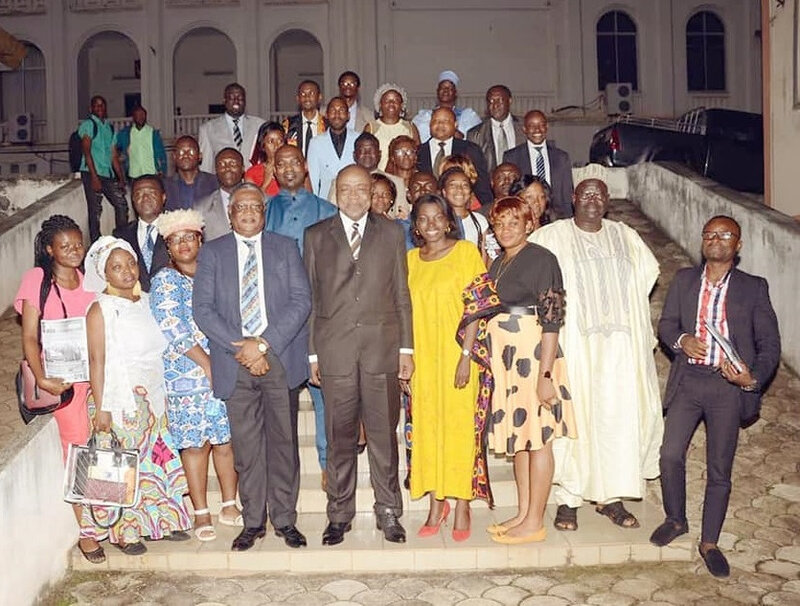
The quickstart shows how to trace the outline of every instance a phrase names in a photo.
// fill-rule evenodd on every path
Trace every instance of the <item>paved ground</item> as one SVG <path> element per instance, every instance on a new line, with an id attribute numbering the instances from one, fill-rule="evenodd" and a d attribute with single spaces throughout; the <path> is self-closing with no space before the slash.
<path id="1" fill-rule="evenodd" d="M 42 600 L 44 604 L 224 605 L 275 604 L 457 604 L 461 606 L 516 604 L 543 606 L 574 604 L 646 605 L 753 604 L 800 604 L 800 426 L 800 378 L 782 366 L 764 401 L 761 420 L 741 434 L 734 470 L 734 488 L 721 541 L 733 567 L 730 580 L 718 581 L 709 576 L 700 561 L 594 567 L 572 567 L 534 571 L 516 570 L 497 573 L 465 572 L 418 575 L 265 575 L 219 576 L 145 572 L 71 573 Z M 653 318 L 658 317 L 669 282 L 678 268 L 690 263 L 683 252 L 629 203 L 616 201 L 611 215 L 635 227 L 649 243 L 661 261 L 662 275 L 653 297 Z M 12 320 L 0 321 L 0 340 L 5 346 L 0 351 L 0 443 L 9 444 L 24 435 L 11 402 L 10 382 L 19 351 L 18 329 Z M 704 484 L 704 436 L 701 429 L 694 438 L 688 461 L 688 511 L 692 536 L 697 537 Z M 656 358 L 663 387 L 669 362 L 660 351 Z M 649 484 L 647 500 L 660 501 L 658 481 Z"/>

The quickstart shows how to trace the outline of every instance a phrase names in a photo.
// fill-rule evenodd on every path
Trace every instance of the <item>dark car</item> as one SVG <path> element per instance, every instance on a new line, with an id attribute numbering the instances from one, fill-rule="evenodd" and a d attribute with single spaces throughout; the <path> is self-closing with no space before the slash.
<path id="1" fill-rule="evenodd" d="M 590 161 L 609 166 L 625 166 L 648 161 L 675 161 L 684 163 L 701 174 L 739 191 L 763 193 L 763 135 L 762 118 L 760 114 L 723 109 L 698 108 L 675 120 L 625 116 L 595 133 L 590 149 Z"/>

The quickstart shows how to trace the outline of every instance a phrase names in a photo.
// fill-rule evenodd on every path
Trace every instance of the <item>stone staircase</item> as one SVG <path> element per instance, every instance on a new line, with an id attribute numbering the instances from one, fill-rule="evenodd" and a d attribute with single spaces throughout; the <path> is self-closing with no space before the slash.
<path id="1" fill-rule="evenodd" d="M 460 544 L 452 540 L 450 527 L 443 527 L 438 536 L 422 539 L 416 536 L 417 529 L 426 521 L 428 497 L 412 501 L 407 490 L 402 489 L 405 512 L 401 520 L 407 531 L 407 543 L 400 545 L 387 542 L 376 528 L 372 511 L 373 499 L 366 452 L 358 456 L 357 513 L 353 526 L 342 544 L 331 547 L 321 545 L 321 536 L 326 524 L 326 495 L 321 489 L 321 478 L 314 441 L 314 418 L 309 401 L 302 402 L 297 426 L 300 439 L 301 484 L 298 505 L 298 527 L 308 538 L 308 548 L 290 549 L 268 528 L 267 536 L 247 552 L 232 552 L 229 545 L 241 529 L 216 524 L 216 541 L 202 543 L 194 539 L 181 543 L 161 541 L 147 543 L 148 553 L 138 557 L 127 556 L 104 542 L 107 559 L 103 565 L 93 565 L 87 562 L 75 547 L 71 555 L 72 568 L 76 570 L 245 571 L 287 571 L 303 573 L 454 570 L 523 568 L 574 565 L 618 564 L 630 561 L 690 560 L 693 555 L 693 542 L 685 536 L 665 548 L 654 547 L 648 542 L 649 534 L 664 519 L 659 506 L 645 501 L 626 504 L 642 523 L 640 529 L 622 529 L 614 526 L 605 518 L 594 513 L 591 504 L 579 510 L 579 532 L 557 532 L 552 525 L 556 505 L 549 503 L 546 514 L 547 538 L 544 542 L 515 546 L 500 545 L 492 541 L 484 528 L 508 518 L 515 512 L 516 494 L 511 463 L 503 457 L 490 456 L 489 469 L 496 508 L 491 511 L 483 500 L 472 503 L 472 536 Z M 219 512 L 221 497 L 217 481 L 212 467 L 209 472 L 209 509 Z M 404 444 L 398 435 L 401 483 L 406 473 Z M 188 495 L 185 502 L 192 511 Z"/>

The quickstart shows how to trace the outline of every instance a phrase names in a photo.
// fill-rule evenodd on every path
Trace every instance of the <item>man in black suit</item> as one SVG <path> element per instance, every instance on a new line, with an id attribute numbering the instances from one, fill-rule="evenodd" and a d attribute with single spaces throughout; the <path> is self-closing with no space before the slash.
<path id="1" fill-rule="evenodd" d="M 133 248 L 137 255 L 139 267 L 139 280 L 142 291 L 149 292 L 151 277 L 168 264 L 169 260 L 165 244 L 154 224 L 155 220 L 163 211 L 166 199 L 162 181 L 157 175 L 142 175 L 132 181 L 132 201 L 137 219 L 113 231 L 113 236 L 126 240 Z"/>
<path id="2" fill-rule="evenodd" d="M 323 133 L 326 129 L 326 123 L 323 115 L 319 110 L 321 99 L 321 91 L 318 83 L 312 80 L 304 80 L 298 85 L 297 100 L 300 112 L 283 120 L 282 125 L 286 133 L 286 143 L 300 148 L 305 158 L 308 154 L 308 145 L 313 137 Z"/>
<path id="3" fill-rule="evenodd" d="M 527 174 L 536 175 L 546 180 L 552 189 L 551 206 L 556 218 L 564 218 L 573 216 L 572 200 L 574 191 L 571 168 L 571 160 L 567 153 L 546 140 L 548 128 L 546 116 L 540 110 L 532 110 L 525 115 L 523 128 L 527 141 L 506 152 L 502 161 L 515 164 L 523 175 Z"/>
<path id="4" fill-rule="evenodd" d="M 741 228 L 733 218 L 718 215 L 707 222 L 702 233 L 703 266 L 679 270 L 670 286 L 659 325 L 659 338 L 675 353 L 662 405 L 667 409 L 660 463 L 662 493 L 666 519 L 653 533 L 649 541 L 661 547 L 687 532 L 685 464 L 687 448 L 700 419 L 706 422 L 707 483 L 704 500 L 700 553 L 711 575 L 724 578 L 729 575 L 728 561 L 716 545 L 726 514 L 731 487 L 731 472 L 740 426 L 749 424 L 759 413 L 762 393 L 777 368 L 780 356 L 780 339 L 776 317 L 770 301 L 767 280 L 736 270 L 735 260 L 741 248 Z M 729 340 L 742 359 L 738 362 L 730 359 L 709 332 L 709 324 Z"/>
<path id="5" fill-rule="evenodd" d="M 433 111 L 430 123 L 431 138 L 419 146 L 417 166 L 420 171 L 431 173 L 438 178 L 441 172 L 440 167 L 448 156 L 455 154 L 461 154 L 469 157 L 475 166 L 478 174 L 478 179 L 473 190 L 483 206 L 487 207 L 493 201 L 486 165 L 486 161 L 479 147 L 474 143 L 454 137 L 456 130 L 456 117 L 454 111 L 447 107 L 440 107 Z"/>
<path id="6" fill-rule="evenodd" d="M 488 115 L 480 124 L 470 129 L 467 134 L 467 139 L 480 147 L 486 160 L 488 172 L 492 173 L 498 165 L 502 163 L 505 152 L 513 148 L 525 140 L 522 120 L 510 113 L 512 98 L 510 89 L 502 84 L 490 87 L 486 94 L 487 111 Z"/>
<path id="7" fill-rule="evenodd" d="M 172 153 L 176 173 L 164 181 L 165 191 L 167 198 L 165 210 L 187 209 L 194 208 L 196 202 L 211 194 L 217 187 L 217 178 L 213 174 L 204 172 L 199 169 L 202 158 L 197 140 L 190 135 L 183 135 L 177 139 Z"/>

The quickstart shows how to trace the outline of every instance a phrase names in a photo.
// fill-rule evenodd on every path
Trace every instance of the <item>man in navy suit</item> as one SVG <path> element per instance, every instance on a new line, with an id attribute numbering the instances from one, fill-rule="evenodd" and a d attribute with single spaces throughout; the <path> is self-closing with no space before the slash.
<path id="1" fill-rule="evenodd" d="M 254 184 L 242 183 L 231 191 L 229 213 L 232 232 L 207 243 L 201 250 L 194 284 L 193 307 L 195 321 L 209 339 L 214 394 L 227 402 L 245 528 L 233 541 L 232 550 L 243 551 L 252 547 L 256 539 L 265 536 L 268 514 L 276 533 L 291 547 L 306 546 L 306 540 L 296 527 L 296 506 L 299 489 L 299 458 L 296 426 L 297 420 L 290 407 L 289 388 L 298 386 L 308 378 L 306 322 L 311 308 L 311 294 L 297 244 L 292 239 L 265 231 L 265 201 L 263 192 Z"/>
<path id="2" fill-rule="evenodd" d="M 525 115 L 523 130 L 527 140 L 504 153 L 503 161 L 515 164 L 523 175 L 527 174 L 536 175 L 547 181 L 551 188 L 551 207 L 550 212 L 551 220 L 573 216 L 572 202 L 574 189 L 569 155 L 547 140 L 548 125 L 546 116 L 540 110 L 532 110 Z"/>
<path id="3" fill-rule="evenodd" d="M 113 236 L 126 240 L 133 248 L 137 256 L 139 267 L 139 280 L 141 288 L 144 292 L 149 292 L 151 279 L 159 270 L 168 265 L 169 261 L 165 243 L 155 227 L 154 222 L 164 209 L 166 197 L 161 179 L 158 175 L 142 175 L 132 181 L 132 203 L 137 216 L 136 220 L 117 228 L 113 232 Z"/>
<path id="4" fill-rule="evenodd" d="M 776 317 L 770 301 L 767 280 L 736 270 L 735 260 L 741 248 L 741 228 L 735 220 L 726 216 L 716 216 L 707 222 L 702 231 L 703 266 L 679 270 L 670 286 L 659 325 L 659 338 L 675 353 L 663 402 L 666 412 L 665 431 L 660 457 L 662 493 L 666 519 L 653 533 L 650 541 L 661 547 L 687 532 L 685 463 L 687 449 L 698 423 L 704 419 L 706 427 L 707 480 L 699 551 L 710 573 L 720 578 L 729 576 L 729 564 L 716 544 L 726 515 L 731 486 L 731 472 L 740 425 L 746 425 L 758 416 L 763 391 L 776 370 L 780 356 L 780 339 Z M 741 358 L 737 367 L 711 335 L 707 325 L 711 325 L 731 343 Z"/>

